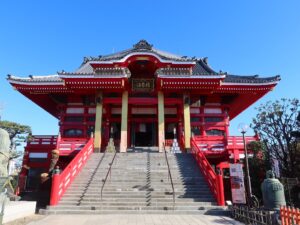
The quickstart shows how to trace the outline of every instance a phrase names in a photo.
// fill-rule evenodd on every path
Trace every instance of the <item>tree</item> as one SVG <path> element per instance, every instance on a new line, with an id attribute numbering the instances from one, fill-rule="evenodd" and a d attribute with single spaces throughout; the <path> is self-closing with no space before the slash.
<path id="1" fill-rule="evenodd" d="M 8 158 L 8 167 L 10 161 L 19 157 L 22 155 L 22 152 L 17 150 L 17 146 L 21 145 L 21 143 L 26 141 L 27 139 L 31 137 L 31 130 L 30 126 L 24 125 L 18 123 L 7 121 L 0 121 L 0 127 L 8 132 L 11 143 L 11 146 L 10 146 L 8 155 L 5 156 Z"/>
<path id="2" fill-rule="evenodd" d="M 261 184 L 265 178 L 265 173 L 266 171 L 271 169 L 271 166 L 269 162 L 269 155 L 267 150 L 266 152 L 266 147 L 263 142 L 258 141 L 254 141 L 247 144 L 247 149 L 251 150 L 252 154 L 253 152 L 253 157 L 249 158 L 249 172 L 251 175 L 251 184 L 253 193 L 258 199 L 262 199 L 261 186 Z"/>
<path id="3" fill-rule="evenodd" d="M 296 137 L 297 141 L 299 141 L 300 139 L 300 130 L 295 130 L 293 131 L 292 131 L 291 135 L 295 137 Z M 298 129 L 300 126 L 300 112 L 297 117 L 297 119 Z"/>
<path id="4" fill-rule="evenodd" d="M 266 103 L 261 105 L 257 108 L 258 112 L 251 125 L 255 132 L 258 133 L 261 139 L 264 143 L 267 151 L 271 159 L 278 159 L 282 175 L 288 177 L 294 177 L 298 174 L 297 167 L 300 162 L 297 159 L 298 152 L 296 138 L 292 134 L 293 131 L 298 131 L 300 124 L 296 121 L 300 110 L 300 104 L 298 99 L 282 99 L 274 102 L 270 101 Z"/>

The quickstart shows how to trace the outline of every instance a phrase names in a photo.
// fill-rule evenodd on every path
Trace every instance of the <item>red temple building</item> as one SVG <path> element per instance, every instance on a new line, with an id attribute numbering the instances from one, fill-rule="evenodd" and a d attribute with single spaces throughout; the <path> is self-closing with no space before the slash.
<path id="1" fill-rule="evenodd" d="M 114 54 L 96 57 L 85 57 L 80 67 L 74 72 L 61 71 L 54 75 L 46 76 L 30 76 L 25 78 L 8 75 L 8 80 L 15 89 L 59 120 L 59 136 L 43 135 L 36 135 L 28 143 L 25 151 L 21 176 L 26 177 L 26 183 L 19 184 L 21 191 L 35 190 L 37 184 L 36 179 L 42 173 L 48 171 L 51 159 L 51 150 L 58 149 L 60 157 L 59 161 L 61 170 L 65 172 L 80 153 L 87 154 L 86 159 L 93 152 L 104 152 L 107 148 L 111 137 L 117 150 L 121 154 L 127 152 L 138 152 L 139 147 L 148 147 L 152 151 L 163 152 L 164 148 L 170 152 L 175 138 L 179 147 L 175 152 L 194 153 L 202 171 L 211 169 L 217 177 L 216 168 L 223 170 L 229 167 L 229 163 L 236 163 L 243 159 L 244 155 L 243 138 L 230 136 L 229 127 L 230 121 L 275 87 L 280 80 L 279 76 L 261 78 L 257 75 L 251 76 L 232 75 L 221 71 L 217 72 L 209 66 L 207 58 L 192 58 L 184 56 L 179 56 L 156 49 L 145 40 L 141 40 L 131 48 Z M 216 186 L 210 184 L 209 177 L 206 178 L 211 190 L 216 198 L 219 205 L 224 205 L 224 199 L 219 200 L 222 187 L 215 179 Z M 51 185 L 62 197 L 64 190 L 54 184 L 54 178 Z M 53 206 L 61 199 L 54 194 L 52 189 L 51 200 Z M 256 141 L 259 137 L 246 137 L 246 142 Z M 210 163 L 209 168 L 201 167 L 206 162 Z M 202 157 L 197 158 L 198 152 Z"/>

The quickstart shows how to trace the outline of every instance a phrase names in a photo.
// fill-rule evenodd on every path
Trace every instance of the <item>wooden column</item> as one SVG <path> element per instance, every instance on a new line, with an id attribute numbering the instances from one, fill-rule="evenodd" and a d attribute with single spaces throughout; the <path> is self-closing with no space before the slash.
<path id="1" fill-rule="evenodd" d="M 186 151 L 189 151 L 191 146 L 190 147 L 191 130 L 190 113 L 190 98 L 189 94 L 185 94 L 183 97 L 183 102 L 184 108 L 183 106 L 184 116 L 184 127 L 185 143 L 185 147 Z"/>
<path id="2" fill-rule="evenodd" d="M 163 92 L 159 91 L 158 92 L 158 138 L 159 152 L 162 152 L 163 150 L 163 144 L 165 141 L 165 129 L 164 112 L 164 96 Z"/>
<path id="3" fill-rule="evenodd" d="M 122 107 L 121 124 L 121 133 L 120 148 L 120 152 L 126 152 L 127 150 L 127 132 L 128 114 L 128 91 L 124 91 L 122 95 Z"/>
<path id="4" fill-rule="evenodd" d="M 100 91 L 99 90 L 96 94 L 96 111 L 95 126 L 94 143 L 94 152 L 100 152 L 101 148 L 102 126 L 102 119 L 103 109 L 102 92 Z"/>

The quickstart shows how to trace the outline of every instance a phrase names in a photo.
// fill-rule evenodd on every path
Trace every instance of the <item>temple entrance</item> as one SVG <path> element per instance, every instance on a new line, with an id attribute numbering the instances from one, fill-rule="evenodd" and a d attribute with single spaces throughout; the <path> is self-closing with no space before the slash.
<path id="1" fill-rule="evenodd" d="M 157 127 L 156 123 L 152 122 L 132 122 L 131 131 L 131 146 L 134 147 L 149 147 L 158 145 L 156 143 L 156 127 Z"/>

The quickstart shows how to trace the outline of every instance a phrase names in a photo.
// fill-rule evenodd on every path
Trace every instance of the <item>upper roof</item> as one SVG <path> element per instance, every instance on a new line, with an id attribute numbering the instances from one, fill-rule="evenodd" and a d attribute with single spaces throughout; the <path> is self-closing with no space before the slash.
<path id="1" fill-rule="evenodd" d="M 27 78 L 18 77 L 10 75 L 8 76 L 8 80 L 12 83 L 19 84 L 17 83 L 38 84 L 61 84 L 66 77 L 70 78 L 81 77 L 90 78 L 97 75 L 97 78 L 108 78 L 110 77 L 115 78 L 130 77 L 130 71 L 126 68 L 104 67 L 97 71 L 93 68 L 93 64 L 103 64 L 107 65 L 107 63 L 121 62 L 127 59 L 129 56 L 148 55 L 154 56 L 165 62 L 174 63 L 178 66 L 183 65 L 191 65 L 191 72 L 186 73 L 187 70 L 176 71 L 176 77 L 177 78 L 189 76 L 191 78 L 204 78 L 207 76 L 225 78 L 222 83 L 235 84 L 260 84 L 277 82 L 281 79 L 279 75 L 265 78 L 261 78 L 257 75 L 247 76 L 227 74 L 226 72 L 217 72 L 209 66 L 207 57 L 201 58 L 181 56 L 156 49 L 145 40 L 140 40 L 138 43 L 134 44 L 132 48 L 112 54 L 95 57 L 84 57 L 83 63 L 81 64 L 80 68 L 73 72 L 68 72 L 62 71 L 54 75 L 46 76 L 33 76 L 31 75 Z M 174 78 L 171 73 L 175 73 L 171 68 L 163 68 L 157 72 L 159 76 L 166 78 Z M 163 74 L 167 71 L 166 75 Z"/>
<path id="2" fill-rule="evenodd" d="M 146 40 L 140 40 L 138 43 L 134 44 L 132 48 L 118 52 L 112 54 L 101 56 L 101 55 L 97 57 L 84 57 L 84 59 L 83 64 L 84 64 L 90 61 L 111 61 L 120 60 L 131 54 L 136 53 L 151 53 L 156 55 L 165 60 L 175 61 L 186 62 L 191 62 L 195 60 L 193 58 L 189 58 L 185 56 L 181 56 L 170 53 L 153 48 L 153 45 L 149 44 Z"/>

